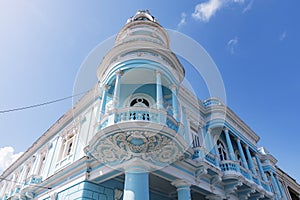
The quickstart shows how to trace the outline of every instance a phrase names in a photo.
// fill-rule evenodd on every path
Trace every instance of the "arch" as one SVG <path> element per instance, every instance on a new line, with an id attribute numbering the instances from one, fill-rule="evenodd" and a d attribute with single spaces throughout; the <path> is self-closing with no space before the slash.
<path id="1" fill-rule="evenodd" d="M 124 107 L 135 107 L 133 106 L 139 107 L 137 106 L 143 107 L 147 107 L 151 108 L 156 106 L 155 100 L 149 95 L 142 93 L 136 93 L 128 97 L 127 98 L 124 103 Z"/>
<path id="2" fill-rule="evenodd" d="M 218 139 L 216 145 L 217 145 L 217 149 L 220 161 L 227 160 L 228 160 L 228 151 L 226 146 L 222 140 Z"/>

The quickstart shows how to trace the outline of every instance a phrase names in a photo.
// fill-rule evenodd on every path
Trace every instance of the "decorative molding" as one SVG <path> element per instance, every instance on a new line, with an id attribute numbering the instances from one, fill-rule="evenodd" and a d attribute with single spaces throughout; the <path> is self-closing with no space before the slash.
<path id="1" fill-rule="evenodd" d="M 134 130 L 136 131 L 124 131 L 115 133 L 107 136 L 103 135 L 103 137 L 99 138 L 96 142 L 85 149 L 86 153 L 92 156 L 100 161 L 100 162 L 113 165 L 122 163 L 129 160 L 133 158 L 139 158 L 146 161 L 153 162 L 158 165 L 172 163 L 176 161 L 181 157 L 184 152 L 183 146 L 179 145 L 175 138 L 176 137 L 172 138 L 160 132 L 142 131 Z"/>

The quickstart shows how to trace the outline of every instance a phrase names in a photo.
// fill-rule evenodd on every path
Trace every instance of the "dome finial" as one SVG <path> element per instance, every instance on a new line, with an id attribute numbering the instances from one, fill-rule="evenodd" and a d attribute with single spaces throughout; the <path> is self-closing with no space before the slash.
<path id="1" fill-rule="evenodd" d="M 150 14 L 149 10 L 138 10 L 134 16 L 130 17 L 127 21 L 127 23 L 135 21 L 148 21 L 157 22 L 156 18 Z"/>

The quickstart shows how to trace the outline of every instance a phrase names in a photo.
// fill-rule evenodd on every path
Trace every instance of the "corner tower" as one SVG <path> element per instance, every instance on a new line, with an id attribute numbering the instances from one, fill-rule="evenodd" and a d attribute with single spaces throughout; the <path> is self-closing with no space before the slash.
<path id="1" fill-rule="evenodd" d="M 166 30 L 161 27 L 156 18 L 151 15 L 148 10 L 140 10 L 133 17 L 129 18 L 126 24 L 117 35 L 113 48 L 106 54 L 97 70 L 97 77 L 102 89 L 101 102 L 99 108 L 95 134 L 86 149 L 87 154 L 110 166 L 125 172 L 124 199 L 149 199 L 149 171 L 156 170 L 172 163 L 184 156 L 189 143 L 189 139 L 181 119 L 181 108 L 177 98 L 177 90 L 184 77 L 184 69 L 174 53 L 170 49 L 169 39 Z"/>

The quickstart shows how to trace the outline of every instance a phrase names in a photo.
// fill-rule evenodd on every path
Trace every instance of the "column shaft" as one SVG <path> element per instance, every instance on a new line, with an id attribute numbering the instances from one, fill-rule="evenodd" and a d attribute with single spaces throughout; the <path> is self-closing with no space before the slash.
<path id="1" fill-rule="evenodd" d="M 272 184 L 274 188 L 275 192 L 278 197 L 280 197 L 280 192 L 278 186 L 274 177 L 273 172 L 270 172 L 270 173 Z"/>
<path id="2" fill-rule="evenodd" d="M 190 189 L 191 184 L 190 184 L 183 180 L 176 180 L 172 182 L 172 186 L 173 184 L 176 188 L 177 187 L 178 200 L 191 200 L 191 196 Z"/>
<path id="3" fill-rule="evenodd" d="M 105 85 L 102 91 L 102 97 L 100 107 L 100 115 L 103 115 L 105 112 L 106 103 L 107 99 L 108 86 L 106 85 Z"/>
<path id="4" fill-rule="evenodd" d="M 122 71 L 118 70 L 116 73 L 115 87 L 114 89 L 113 104 L 114 108 L 118 108 L 119 104 L 120 90 L 120 80 L 122 73 Z"/>
<path id="5" fill-rule="evenodd" d="M 172 86 L 171 88 L 172 92 L 172 102 L 173 112 L 173 116 L 177 122 L 179 121 L 178 106 L 177 91 L 177 90 L 176 86 Z"/>
<path id="6" fill-rule="evenodd" d="M 261 162 L 257 154 L 256 153 L 255 157 L 259 170 L 261 176 L 263 180 L 263 181 L 267 182 L 268 181 L 266 176 L 264 172 L 262 167 Z"/>
<path id="7" fill-rule="evenodd" d="M 284 198 L 284 192 L 281 185 L 279 180 L 277 176 L 275 176 L 275 179 L 277 183 L 281 196 L 282 197 Z"/>
<path id="8" fill-rule="evenodd" d="M 136 172 L 132 171 L 130 172 L 126 172 L 125 174 L 125 178 L 124 191 L 123 200 L 149 200 L 149 173 L 147 172 Z"/>
<path id="9" fill-rule="evenodd" d="M 247 144 L 246 146 L 245 149 L 246 147 L 246 152 L 248 159 L 248 164 L 249 168 L 252 172 L 255 176 L 256 175 L 256 171 L 253 163 L 252 157 L 250 152 L 249 147 Z"/>
<path id="10" fill-rule="evenodd" d="M 206 137 L 204 138 L 207 138 L 209 146 L 209 147 L 208 151 L 215 155 L 216 157 L 216 164 L 215 162 L 216 166 L 220 167 L 219 166 L 219 157 L 217 148 L 212 137 L 211 133 L 211 129 L 207 129 L 206 133 Z"/>
<path id="11" fill-rule="evenodd" d="M 241 144 L 240 139 L 237 139 L 237 144 L 239 151 L 242 161 L 243 165 L 244 168 L 249 169 L 245 156 L 243 149 Z"/>
<path id="12" fill-rule="evenodd" d="M 229 152 L 230 159 L 232 160 L 236 160 L 233 148 L 230 137 L 228 129 L 225 129 L 225 136 Z"/>
<path id="13" fill-rule="evenodd" d="M 158 71 L 156 73 L 156 88 L 157 104 L 157 109 L 163 109 L 163 97 L 162 86 L 161 77 L 161 73 L 162 72 Z"/>

